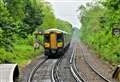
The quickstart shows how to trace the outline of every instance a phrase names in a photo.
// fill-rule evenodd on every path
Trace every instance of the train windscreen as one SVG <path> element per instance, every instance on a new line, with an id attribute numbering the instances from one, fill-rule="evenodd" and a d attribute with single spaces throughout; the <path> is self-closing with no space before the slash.
<path id="1" fill-rule="evenodd" d="M 62 42 L 63 38 L 63 34 L 61 33 L 62 34 L 57 34 L 57 42 Z"/>
<path id="2" fill-rule="evenodd" d="M 44 41 L 46 42 L 50 42 L 50 35 L 49 34 L 45 34 L 44 37 Z"/>

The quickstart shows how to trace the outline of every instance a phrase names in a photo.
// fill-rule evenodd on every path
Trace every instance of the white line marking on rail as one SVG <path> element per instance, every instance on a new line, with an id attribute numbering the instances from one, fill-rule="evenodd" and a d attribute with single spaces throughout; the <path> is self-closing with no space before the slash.
<path id="1" fill-rule="evenodd" d="M 78 82 L 82 82 L 79 78 L 75 73 L 72 67 L 73 66 L 70 66 L 71 72 L 72 72 L 74 77 L 75 77 Z"/>
<path id="2" fill-rule="evenodd" d="M 52 74 L 51 79 L 52 77 L 52 82 L 55 82 L 54 75 L 54 71 L 55 65 L 53 65 L 52 70 Z M 57 61 L 56 60 L 56 62 L 57 62 Z"/>

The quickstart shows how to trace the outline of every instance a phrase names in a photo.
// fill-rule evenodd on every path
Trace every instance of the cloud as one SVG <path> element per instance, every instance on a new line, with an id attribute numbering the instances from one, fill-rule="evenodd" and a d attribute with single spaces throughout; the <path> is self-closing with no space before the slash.
<path id="1" fill-rule="evenodd" d="M 78 27 L 79 29 L 81 25 L 79 21 L 78 16 L 77 10 L 80 5 L 83 4 L 84 4 L 91 1 L 92 0 L 46 0 L 51 3 L 55 12 L 54 12 L 57 18 L 58 18 L 71 22 L 72 25 Z"/>

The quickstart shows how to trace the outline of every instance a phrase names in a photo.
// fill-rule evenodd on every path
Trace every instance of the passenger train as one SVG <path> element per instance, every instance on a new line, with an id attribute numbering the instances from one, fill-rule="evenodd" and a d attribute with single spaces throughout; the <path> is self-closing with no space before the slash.
<path id="1" fill-rule="evenodd" d="M 67 32 L 57 29 L 47 29 L 49 30 L 45 30 L 45 31 L 41 33 L 42 32 L 35 32 L 35 36 L 37 37 L 39 35 L 43 35 L 44 39 L 43 45 L 44 47 L 44 52 L 46 56 L 50 57 L 54 57 L 55 55 L 55 57 L 62 56 L 65 52 L 66 48 L 69 47 L 71 39 L 71 34 Z"/>

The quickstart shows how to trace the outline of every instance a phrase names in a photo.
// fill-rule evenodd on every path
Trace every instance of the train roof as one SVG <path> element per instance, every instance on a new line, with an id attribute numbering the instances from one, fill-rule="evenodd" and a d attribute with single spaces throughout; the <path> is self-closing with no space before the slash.
<path id="1" fill-rule="evenodd" d="M 65 34 L 70 34 L 68 32 L 58 29 L 50 29 L 43 31 L 46 32 L 61 32 Z"/>

